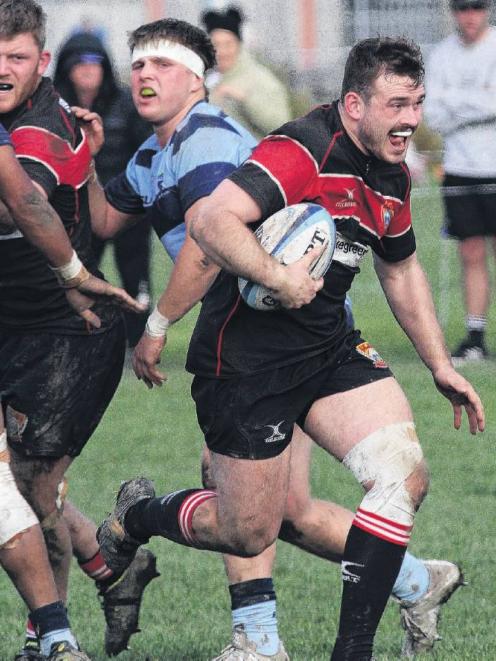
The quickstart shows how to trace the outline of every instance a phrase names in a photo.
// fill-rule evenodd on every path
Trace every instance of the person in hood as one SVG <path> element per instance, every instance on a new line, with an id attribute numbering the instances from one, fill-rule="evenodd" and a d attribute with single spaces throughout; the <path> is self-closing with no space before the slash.
<path id="1" fill-rule="evenodd" d="M 97 112 L 103 119 L 106 141 L 95 161 L 97 175 L 104 184 L 125 168 L 129 159 L 150 133 L 149 127 L 137 114 L 128 88 L 120 84 L 116 76 L 108 53 L 99 38 L 89 33 L 81 33 L 70 37 L 62 46 L 57 58 L 54 76 L 54 86 L 69 106 L 81 106 Z M 149 305 L 150 275 L 150 224 L 143 222 L 114 239 L 115 259 L 124 287 L 142 303 Z M 134 347 L 144 331 L 147 315 L 125 314 L 128 346 Z M 93 248 L 97 258 L 101 258 L 105 244 L 94 236 Z"/>

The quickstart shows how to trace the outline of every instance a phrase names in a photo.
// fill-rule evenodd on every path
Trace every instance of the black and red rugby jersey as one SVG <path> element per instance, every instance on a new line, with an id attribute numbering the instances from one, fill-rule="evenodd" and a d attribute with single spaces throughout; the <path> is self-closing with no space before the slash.
<path id="1" fill-rule="evenodd" d="M 403 260 L 415 252 L 415 238 L 411 224 L 410 201 L 410 176 L 405 164 L 391 164 L 361 152 L 342 127 L 337 102 L 320 107 L 303 117 L 288 123 L 265 138 L 245 163 L 228 177 L 257 201 L 264 219 L 286 206 L 305 201 L 320 204 L 330 212 L 336 222 L 337 240 L 332 265 L 325 277 L 324 287 L 310 304 L 299 309 L 262 312 L 251 309 L 240 298 L 236 278 L 225 272 L 221 273 L 205 297 L 188 354 L 187 368 L 194 373 L 205 376 L 229 377 L 242 373 L 253 373 L 292 363 L 323 352 L 337 344 L 346 333 L 344 301 L 361 261 L 370 248 L 383 259 L 392 262 Z"/>
<path id="2" fill-rule="evenodd" d="M 17 157 L 30 178 L 44 189 L 51 204 L 60 217 L 81 260 L 92 273 L 98 274 L 91 251 L 91 231 L 86 181 L 88 177 L 91 156 L 86 138 L 67 105 L 58 95 L 48 77 L 42 79 L 34 94 L 24 103 L 13 111 L 0 116 L 0 120 L 9 132 Z M 0 327 L 21 330 L 54 330 L 65 333 L 88 333 L 87 325 L 68 305 L 65 295 L 48 266 L 45 257 L 25 239 L 19 231 L 0 236 Z M 116 311 L 110 306 L 95 305 L 94 309 L 102 319 L 101 331 L 106 330 L 116 317 Z"/>

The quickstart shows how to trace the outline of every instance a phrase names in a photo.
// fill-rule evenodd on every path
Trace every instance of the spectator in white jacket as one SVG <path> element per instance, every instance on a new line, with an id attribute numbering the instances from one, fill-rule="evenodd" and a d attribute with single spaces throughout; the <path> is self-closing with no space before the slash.
<path id="1" fill-rule="evenodd" d="M 451 0 L 450 4 L 457 30 L 433 49 L 426 70 L 426 88 L 425 117 L 431 128 L 439 132 L 444 140 L 444 171 L 443 192 L 446 234 L 458 240 L 463 276 L 466 317 L 466 336 L 452 355 L 454 363 L 459 365 L 468 361 L 481 361 L 487 357 L 485 334 L 490 295 L 490 281 L 487 260 L 488 243 L 492 242 L 496 250 L 496 140 L 496 29 L 489 24 L 490 0 Z"/>

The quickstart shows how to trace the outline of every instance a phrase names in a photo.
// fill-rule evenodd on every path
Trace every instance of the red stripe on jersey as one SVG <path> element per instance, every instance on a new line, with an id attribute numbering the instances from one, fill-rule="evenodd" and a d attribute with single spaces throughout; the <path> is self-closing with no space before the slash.
<path id="1" fill-rule="evenodd" d="M 241 295 L 239 295 L 233 307 L 229 313 L 224 323 L 221 328 L 218 336 L 217 347 L 217 359 L 216 376 L 219 376 L 222 368 L 222 357 L 221 359 L 223 337 L 225 329 L 227 326 L 230 320 L 235 313 L 238 307 L 241 300 Z"/>
<path id="2" fill-rule="evenodd" d="M 91 156 L 87 139 L 84 133 L 81 143 L 74 150 L 69 143 L 50 131 L 34 126 L 25 126 L 14 130 L 11 137 L 16 154 L 18 158 L 23 157 L 42 163 L 56 177 L 58 185 L 69 185 L 76 189 L 80 188 L 88 179 Z"/>
<path id="3" fill-rule="evenodd" d="M 343 131 L 337 131 L 333 136 L 331 141 L 321 162 L 319 165 L 319 170 L 321 169 L 327 160 L 331 151 L 332 151 L 337 139 L 343 135 Z"/>
<path id="4" fill-rule="evenodd" d="M 318 164 L 309 151 L 298 142 L 286 136 L 268 136 L 256 147 L 249 160 L 263 169 L 267 169 L 272 179 L 276 182 L 287 205 L 292 205 L 304 199 L 309 186 L 318 174 Z"/>

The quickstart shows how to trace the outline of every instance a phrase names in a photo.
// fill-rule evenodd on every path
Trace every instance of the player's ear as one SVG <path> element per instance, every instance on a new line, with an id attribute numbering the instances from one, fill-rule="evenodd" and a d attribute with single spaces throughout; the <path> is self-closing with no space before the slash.
<path id="1" fill-rule="evenodd" d="M 358 121 L 362 119 L 365 105 L 363 100 L 361 96 L 356 92 L 350 91 L 345 95 L 343 103 L 344 108 L 346 112 L 352 120 Z"/>
<path id="2" fill-rule="evenodd" d="M 51 60 L 51 54 L 49 51 L 43 50 L 45 51 L 41 51 L 40 58 L 38 66 L 38 75 L 41 75 L 40 76 L 44 74 Z"/>
<path id="3" fill-rule="evenodd" d="M 192 92 L 196 92 L 203 88 L 205 88 L 205 84 L 204 79 L 196 75 L 195 74 L 192 80 L 191 90 Z"/>

